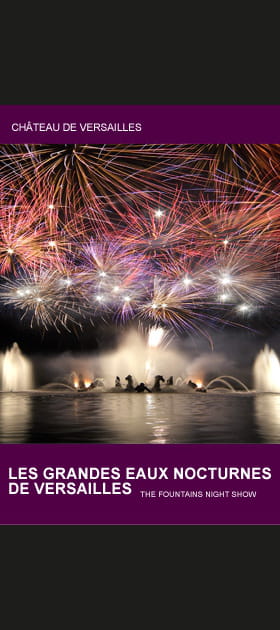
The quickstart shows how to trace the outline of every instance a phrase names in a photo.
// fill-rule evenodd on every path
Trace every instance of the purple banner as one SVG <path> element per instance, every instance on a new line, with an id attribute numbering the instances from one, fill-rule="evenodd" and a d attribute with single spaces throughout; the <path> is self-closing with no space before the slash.
<path id="1" fill-rule="evenodd" d="M 0 445 L 1 465 L 0 489 L 1 499 L 1 524 L 244 524 L 280 524 L 279 492 L 280 474 L 279 445 L 187 445 L 102 445 L 84 444 L 60 445 Z"/>
<path id="2" fill-rule="evenodd" d="M 150 144 L 166 143 L 173 144 L 198 143 L 280 143 L 280 105 L 199 105 L 195 106 L 191 105 L 74 105 L 2 105 L 0 111 L 0 138 L 2 144 L 35 143 L 53 144 L 58 143 L 78 143 L 101 144 L 105 143 Z"/>

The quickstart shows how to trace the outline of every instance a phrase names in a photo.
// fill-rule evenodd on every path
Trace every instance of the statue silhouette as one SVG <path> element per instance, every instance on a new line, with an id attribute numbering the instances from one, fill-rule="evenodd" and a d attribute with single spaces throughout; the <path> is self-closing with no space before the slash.
<path id="1" fill-rule="evenodd" d="M 197 389 L 197 387 L 196 383 L 195 383 L 190 380 L 188 382 L 188 386 L 192 388 L 193 389 Z"/>
<path id="2" fill-rule="evenodd" d="M 143 391 L 151 392 L 151 391 L 142 381 L 139 385 L 134 388 L 136 392 L 145 392 Z"/>
<path id="3" fill-rule="evenodd" d="M 165 380 L 162 375 L 156 375 L 155 378 L 154 384 L 152 390 L 153 391 L 160 391 L 160 381 L 165 382 Z"/>
<path id="4" fill-rule="evenodd" d="M 82 374 L 79 374 L 78 379 L 78 390 L 81 391 L 85 390 L 86 389 L 85 386 L 84 379 Z"/>
<path id="5" fill-rule="evenodd" d="M 133 382 L 132 376 L 129 373 L 129 375 L 125 377 L 125 379 L 127 382 L 126 391 L 134 391 Z"/>

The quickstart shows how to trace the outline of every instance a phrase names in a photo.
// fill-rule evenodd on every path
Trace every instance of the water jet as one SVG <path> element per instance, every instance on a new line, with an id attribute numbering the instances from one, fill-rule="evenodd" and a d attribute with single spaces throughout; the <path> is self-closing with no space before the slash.
<path id="1" fill-rule="evenodd" d="M 253 367 L 254 386 L 257 392 L 271 392 L 280 393 L 280 363 L 277 354 L 266 344 L 264 348 L 260 351 L 255 360 Z"/>
<path id="2" fill-rule="evenodd" d="M 17 343 L 15 341 L 11 348 L 6 350 L 2 359 L 1 372 L 1 390 L 5 392 L 13 392 L 31 390 L 34 384 L 33 377 L 33 371 L 31 362 L 23 355 Z"/>

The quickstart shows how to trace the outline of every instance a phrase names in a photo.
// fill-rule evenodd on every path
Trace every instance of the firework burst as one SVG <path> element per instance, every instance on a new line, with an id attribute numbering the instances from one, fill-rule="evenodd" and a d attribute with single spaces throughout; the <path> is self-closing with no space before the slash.
<path id="1" fill-rule="evenodd" d="M 280 285 L 274 269 L 270 262 L 269 249 L 263 245 L 263 242 L 255 239 L 249 245 L 236 247 L 232 246 L 225 251 L 216 256 L 213 266 L 208 270 L 209 277 L 218 300 L 229 303 L 237 303 L 244 302 L 252 307 L 255 306 L 272 305 L 277 303 Z"/>
<path id="2" fill-rule="evenodd" d="M 173 259 L 175 252 L 177 254 L 187 250 L 193 254 L 193 247 L 188 230 L 188 223 L 186 223 L 185 209 L 183 201 L 180 195 L 180 191 L 176 191 L 175 195 L 171 198 L 160 198 L 152 204 L 143 202 L 140 206 L 130 208 L 122 215 L 120 228 L 121 240 L 124 246 L 128 251 L 137 252 L 141 252 L 147 260 L 158 262 L 162 260 L 169 261 Z"/>
<path id="3" fill-rule="evenodd" d="M 178 286 L 178 283 L 174 283 L 160 278 L 155 278 L 148 298 L 141 305 L 138 312 L 139 317 L 144 320 L 152 320 L 156 325 L 170 326 L 179 331 L 188 331 L 189 333 L 204 334 L 208 337 L 205 326 L 208 319 L 208 325 L 213 321 L 213 317 L 206 315 L 205 308 L 209 307 L 210 298 L 207 287 L 203 292 L 201 289 L 187 289 L 184 285 Z"/>
<path id="4" fill-rule="evenodd" d="M 58 331 L 100 321 L 125 323 L 131 320 L 190 334 L 208 334 L 207 329 L 232 323 L 244 325 L 244 318 L 259 310 L 278 308 L 280 237 L 280 191 L 277 173 L 280 156 L 280 145 L 181 145 L 138 145 L 10 145 L 0 147 L 0 301 L 5 308 L 16 310 L 23 321 L 44 330 L 53 327 Z"/>
<path id="5" fill-rule="evenodd" d="M 73 292 L 73 285 L 68 282 L 55 271 L 48 271 L 45 269 L 36 270 L 26 273 L 14 279 L 4 278 L 1 284 L 0 291 L 0 302 L 7 307 L 13 308 L 21 314 L 20 318 L 29 322 L 31 327 L 38 325 L 44 330 L 54 327 L 59 333 L 63 329 L 70 330 L 70 327 L 74 325 L 81 327 L 81 321 L 85 314 L 85 304 L 79 303 L 78 299 L 80 296 Z"/>
<path id="6" fill-rule="evenodd" d="M 27 268 L 35 264 L 39 264 L 43 257 L 41 249 L 42 241 L 46 234 L 44 224 L 41 222 L 40 215 L 36 206 L 30 206 L 22 194 L 18 194 L 12 205 L 1 204 L 0 209 L 0 267 L 1 273 L 5 273 L 12 272 L 16 274 L 21 268 Z"/>

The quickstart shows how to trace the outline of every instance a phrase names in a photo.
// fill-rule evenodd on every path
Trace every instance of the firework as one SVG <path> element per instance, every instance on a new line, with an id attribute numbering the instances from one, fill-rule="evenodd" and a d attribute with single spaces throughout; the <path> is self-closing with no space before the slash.
<path id="1" fill-rule="evenodd" d="M 21 320 L 25 320 L 29 322 L 31 327 L 38 325 L 45 330 L 54 327 L 59 333 L 63 329 L 70 330 L 69 326 L 77 325 L 81 327 L 81 321 L 85 314 L 85 303 L 79 301 L 80 295 L 73 291 L 73 283 L 67 278 L 63 277 L 56 271 L 48 271 L 45 269 L 36 269 L 14 279 L 4 278 L 0 286 L 0 302 L 7 307 L 15 309 L 21 314 Z"/>
<path id="2" fill-rule="evenodd" d="M 197 155 L 201 154 L 201 168 L 205 171 L 209 172 L 210 177 L 217 176 L 224 176 L 232 182 L 239 184 L 249 175 L 258 181 L 262 181 L 264 177 L 271 177 L 278 173 L 280 154 L 280 145 L 258 144 L 213 144 L 203 145 L 204 144 L 190 147 Z"/>
<path id="3" fill-rule="evenodd" d="M 153 321 L 158 326 L 170 326 L 178 331 L 187 331 L 192 334 L 197 333 L 208 336 L 207 325 L 213 325 L 215 317 L 207 313 L 207 306 L 209 308 L 212 303 L 208 287 L 202 292 L 200 287 L 198 290 L 190 290 L 185 288 L 184 285 L 178 287 L 178 283 L 173 283 L 157 276 L 153 281 L 153 286 L 144 302 L 140 306 L 138 314 L 141 319 Z"/>
<path id="4" fill-rule="evenodd" d="M 125 323 L 129 320 L 189 334 L 208 334 L 209 328 L 231 324 L 240 325 L 256 313 L 277 308 L 279 299 L 280 187 L 277 176 L 280 151 L 279 145 L 150 145 L 104 145 L 10 145 L 0 147 L 0 301 L 3 308 L 16 310 L 22 321 L 46 330 L 53 326 L 57 331 L 100 321 Z"/>
<path id="5" fill-rule="evenodd" d="M 279 198 L 275 193 L 269 194 L 264 190 L 256 186 L 248 189 L 235 191 L 232 187 L 216 182 L 212 191 L 202 191 L 195 200 L 187 193 L 186 198 L 186 209 L 189 225 L 189 231 L 198 251 L 202 251 L 204 256 L 207 250 L 213 254 L 218 251 L 225 250 L 229 245 L 249 243 L 255 237 L 271 240 L 272 227 L 276 228 L 279 224 L 280 211 Z"/>
<path id="6" fill-rule="evenodd" d="M 35 145 L 2 145 L 0 156 L 0 175 L 9 186 L 16 181 L 30 190 L 38 186 L 38 181 L 41 187 L 52 192 L 53 203 L 69 208 L 89 207 L 94 212 L 100 213 L 99 200 L 101 199 L 117 208 L 117 202 L 123 203 L 124 196 L 134 197 L 140 193 L 148 198 L 151 192 L 170 189 L 165 179 L 173 176 L 182 163 L 195 159 L 194 151 L 187 156 L 186 148 L 168 145 Z"/>
<path id="7" fill-rule="evenodd" d="M 46 233 L 37 208 L 28 204 L 25 196 L 20 193 L 15 197 L 13 205 L 6 204 L 0 201 L 0 267 L 1 273 L 5 273 L 12 272 L 16 274 L 20 268 L 27 267 L 39 263 L 42 258 L 41 245 Z"/>
<path id="8" fill-rule="evenodd" d="M 178 253 L 188 250 L 190 256 L 193 252 L 193 246 L 191 242 L 185 214 L 185 205 L 179 191 L 176 191 L 173 197 L 155 199 L 153 204 L 144 202 L 127 210 L 122 215 L 120 229 L 120 238 L 125 248 L 129 251 L 142 253 L 146 259 L 156 262 L 172 260 L 175 252 Z"/>
<path id="9" fill-rule="evenodd" d="M 280 285 L 269 257 L 269 248 L 263 246 L 263 242 L 255 239 L 249 245 L 231 246 L 225 251 L 216 256 L 214 263 L 208 270 L 209 279 L 216 294 L 218 301 L 234 304 L 239 308 L 240 303 L 244 303 L 241 312 L 244 312 L 254 307 L 260 306 L 277 304 Z M 244 308 L 247 303 L 248 309 Z"/>

